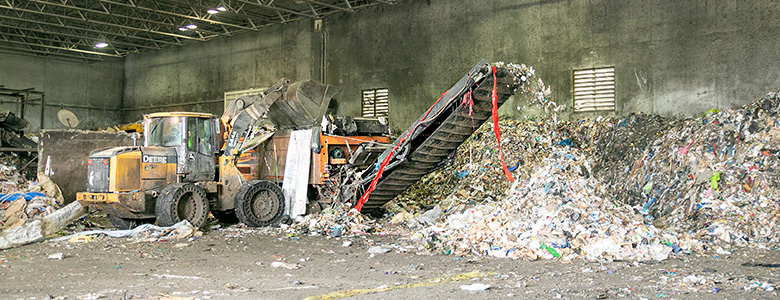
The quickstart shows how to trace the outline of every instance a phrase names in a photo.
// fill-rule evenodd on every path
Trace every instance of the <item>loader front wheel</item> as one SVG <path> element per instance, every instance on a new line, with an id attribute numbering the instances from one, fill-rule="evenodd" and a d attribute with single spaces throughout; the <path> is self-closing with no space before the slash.
<path id="1" fill-rule="evenodd" d="M 158 225 L 163 226 L 171 226 L 183 220 L 187 220 L 195 227 L 200 228 L 205 225 L 208 217 L 209 207 L 209 203 L 205 191 L 201 188 L 192 184 L 171 184 L 163 189 L 158 196 L 155 207 L 155 213 Z"/>
<path id="2" fill-rule="evenodd" d="M 258 180 L 245 183 L 239 190 L 236 196 L 234 204 L 236 215 L 240 221 L 249 226 L 258 227 L 274 225 L 278 223 L 284 214 L 285 206 L 285 202 L 282 189 L 277 185 L 271 182 Z"/>

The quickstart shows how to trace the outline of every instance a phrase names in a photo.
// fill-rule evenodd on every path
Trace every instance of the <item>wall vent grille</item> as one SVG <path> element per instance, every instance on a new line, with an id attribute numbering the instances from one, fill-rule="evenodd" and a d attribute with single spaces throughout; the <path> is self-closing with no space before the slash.
<path id="1" fill-rule="evenodd" d="M 370 89 L 362 91 L 362 117 L 388 117 L 389 111 L 389 106 L 388 102 L 389 94 L 388 88 L 381 88 L 377 89 Z"/>
<path id="2" fill-rule="evenodd" d="M 575 112 L 608 111 L 615 110 L 615 72 L 614 67 L 599 68 L 578 70 L 573 71 L 574 89 L 574 106 Z"/>

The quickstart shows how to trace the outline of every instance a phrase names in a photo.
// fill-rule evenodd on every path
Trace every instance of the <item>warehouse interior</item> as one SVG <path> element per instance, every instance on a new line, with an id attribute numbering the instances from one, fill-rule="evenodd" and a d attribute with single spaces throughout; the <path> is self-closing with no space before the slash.
<path id="1" fill-rule="evenodd" d="M 393 0 L 1 0 L 0 5 L 0 108 L 3 174 L 0 275 L 7 283 L 0 291 L 12 299 L 244 299 L 507 298 L 777 298 L 780 249 L 779 129 L 780 51 L 780 4 L 769 0 L 741 1 L 485 0 L 481 1 Z M 210 149 L 197 152 L 184 141 L 177 150 L 145 150 L 157 145 L 147 131 L 164 118 L 213 124 Z M 93 162 L 112 166 L 103 176 L 112 189 L 121 185 L 123 155 L 132 152 L 143 175 L 159 153 L 171 172 L 162 186 L 140 180 L 139 189 L 93 191 Z M 177 202 L 161 216 L 161 200 L 169 194 L 203 195 L 204 206 L 194 213 Z M 279 196 L 269 204 L 233 201 L 258 189 Z M 251 116 L 253 124 L 242 127 L 242 112 Z M 470 119 L 448 120 L 464 109 Z M 357 130 L 340 129 L 339 124 L 355 124 Z M 126 150 L 92 151 L 117 145 Z M 258 211 L 266 209 L 274 216 L 266 220 Z M 132 231 L 118 238 L 112 232 L 124 229 Z M 202 166 L 206 180 L 192 174 Z M 413 170 L 419 175 L 397 178 Z"/>

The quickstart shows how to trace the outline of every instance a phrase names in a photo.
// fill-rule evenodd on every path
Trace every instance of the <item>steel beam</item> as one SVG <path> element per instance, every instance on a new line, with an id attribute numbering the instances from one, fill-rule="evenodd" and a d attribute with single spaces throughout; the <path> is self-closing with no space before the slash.
<path id="1" fill-rule="evenodd" d="M 24 53 L 30 53 L 30 52 L 34 53 L 43 54 L 41 55 L 34 55 L 39 57 L 43 55 L 52 55 L 60 56 L 78 59 L 82 60 L 88 60 L 99 61 L 104 59 L 97 57 L 91 57 L 79 55 L 70 55 L 65 53 L 61 53 L 32 49 L 21 49 L 19 48 L 0 45 L 0 50 L 6 50 L 5 53 L 19 54 Z M 8 51 L 14 51 L 13 53 Z"/>
<path id="2" fill-rule="evenodd" d="M 0 22 L 0 27 L 5 28 L 14 29 L 20 32 L 22 31 L 27 32 L 32 32 L 52 35 L 69 37 L 74 38 L 79 38 L 87 40 L 99 41 L 103 41 L 112 44 L 122 45 L 131 47 L 153 49 L 157 50 L 161 49 L 160 47 L 122 41 L 101 39 L 100 38 L 84 35 L 79 35 L 74 33 L 54 32 L 50 30 L 45 30 L 42 28 L 38 28 L 22 27 L 4 24 Z"/>
<path id="3" fill-rule="evenodd" d="M 0 36 L 12 44 L 24 44 L 25 48 L 6 45 L 0 48 L 0 53 L 31 53 L 36 56 L 47 55 L 54 58 L 85 61 L 101 60 L 100 56 L 120 57 L 146 49 L 161 49 L 162 44 L 182 46 L 184 40 L 206 41 L 218 36 L 228 36 L 243 30 L 256 31 L 263 27 L 305 19 L 319 19 L 335 13 L 353 13 L 368 6 L 397 4 L 401 0 L 379 0 L 367 1 L 345 0 L 143 0 L 0 0 Z M 112 45 L 113 54 L 92 50 L 93 42 L 104 41 Z M 178 27 L 193 23 L 199 28 L 179 33 Z M 217 6 L 224 6 L 226 11 L 208 15 L 208 9 L 216 9 Z"/>
<path id="4" fill-rule="evenodd" d="M 120 37 L 136 39 L 141 40 L 157 43 L 173 45 L 182 45 L 181 42 L 174 42 L 166 40 L 161 40 L 157 39 L 126 34 L 108 31 L 89 28 L 76 28 L 68 25 L 63 22 L 55 23 L 40 21 L 36 19 L 30 19 L 26 18 L 16 17 L 5 15 L 0 14 L 0 18 L 5 19 L 13 20 L 52 26 L 74 30 L 82 30 L 95 33 L 102 34 L 111 35 Z"/>
<path id="5" fill-rule="evenodd" d="M 346 12 L 352 13 L 356 12 L 350 7 L 346 8 L 339 6 L 326 3 L 320 1 L 310 0 L 302 0 L 308 3 L 319 5 L 321 6 L 330 8 Z"/>
<path id="6" fill-rule="evenodd" d="M 60 50 L 76 52 L 88 54 L 115 57 L 122 57 L 122 55 L 116 54 L 105 53 L 80 49 L 76 48 L 71 48 L 51 45 L 29 42 L 23 40 L 19 41 L 11 40 L 6 38 L 5 40 L 0 40 L 0 42 L 7 43 L 21 44 L 23 45 L 39 47 Z M 0 36 L 5 36 L 5 33 L 0 33 Z"/>
<path id="7" fill-rule="evenodd" d="M 212 24 L 219 25 L 227 26 L 236 28 L 248 30 L 257 30 L 257 28 L 234 24 L 217 20 L 213 20 L 209 18 L 204 18 L 194 17 L 189 15 L 172 12 L 151 8 L 140 6 L 135 2 L 131 1 L 128 3 L 119 2 L 110 0 L 96 0 L 105 3 L 114 5 L 123 6 L 131 8 L 145 11 L 158 14 L 162 14 L 187 19 L 200 21 Z"/>
<path id="8" fill-rule="evenodd" d="M 116 11 L 98 10 L 71 5 L 54 2 L 43 0 L 29 0 L 29 1 L 57 7 L 75 10 L 77 11 L 105 15 L 113 17 L 117 17 L 135 21 L 140 22 L 155 24 L 159 26 L 166 26 L 170 28 L 177 28 L 181 27 L 181 26 L 171 22 L 163 22 L 155 20 L 147 19 L 136 17 L 124 15 L 117 12 Z M 220 34 L 213 31 L 208 30 L 200 28 L 196 30 L 213 34 Z"/>
<path id="9" fill-rule="evenodd" d="M 0 5 L 0 8 L 7 9 L 14 11 L 33 14 L 37 14 L 52 17 L 59 20 L 60 19 L 73 20 L 73 21 L 97 24 L 112 27 L 155 34 L 177 38 L 204 41 L 204 38 L 198 38 L 177 34 L 150 29 L 146 29 L 129 26 L 107 22 L 92 20 L 87 20 L 75 17 L 67 16 L 60 14 L 17 7 L 11 7 Z M 76 25 L 77 24 L 63 22 L 60 20 L 64 24 L 68 24 L 75 28 L 83 28 Z"/>
<path id="10" fill-rule="evenodd" d="M 235 0 L 242 3 L 249 4 L 260 7 L 274 10 L 280 13 L 285 11 L 286 13 L 300 16 L 312 19 L 317 19 L 318 17 L 293 10 L 273 5 L 272 1 L 266 4 L 259 0 L 254 1 L 242 0 Z"/>
<path id="11" fill-rule="evenodd" d="M 31 35 L 19 34 L 17 29 L 17 33 L 5 32 L 0 32 L 0 35 L 16 37 L 22 39 L 34 39 L 40 41 L 44 41 L 63 44 L 67 44 L 80 45 L 86 47 L 93 47 L 93 44 L 87 42 L 82 39 L 78 39 L 76 42 L 64 40 L 48 38 L 35 35 Z M 112 47 L 111 49 L 125 53 L 132 52 L 136 52 L 138 49 L 117 49 Z"/>

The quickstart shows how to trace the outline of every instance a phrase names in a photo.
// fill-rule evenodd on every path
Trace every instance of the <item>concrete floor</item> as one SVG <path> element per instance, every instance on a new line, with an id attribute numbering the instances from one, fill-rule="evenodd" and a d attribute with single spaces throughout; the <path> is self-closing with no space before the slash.
<path id="1" fill-rule="evenodd" d="M 568 264 L 555 261 L 519 261 L 471 256 L 461 257 L 427 254 L 425 250 L 399 251 L 413 248 L 417 245 L 405 245 L 401 237 L 368 235 L 337 238 L 294 236 L 233 226 L 209 231 L 198 239 L 146 242 L 136 242 L 126 239 L 104 238 L 85 243 L 43 242 L 0 252 L 0 298 L 7 299 L 302 299 L 308 297 L 315 299 L 336 299 L 330 293 L 359 289 L 386 288 L 350 297 L 354 299 L 504 299 L 508 298 L 529 299 L 603 299 L 622 298 L 647 299 L 663 298 L 678 299 L 754 299 L 775 298 L 779 295 L 767 285 L 776 286 L 780 280 L 780 271 L 775 264 L 780 260 L 780 252 L 769 250 L 736 250 L 730 255 L 679 255 L 662 262 L 608 262 L 602 263 L 578 261 Z M 395 250 L 382 254 L 368 254 L 368 248 L 377 244 L 395 245 Z M 462 291 L 460 286 L 474 283 L 490 284 L 490 288 L 482 292 Z M 481 273 L 477 278 L 449 281 L 453 276 L 474 271 Z M 274 261 L 301 266 L 297 270 L 273 266 Z M 48 259 L 51 254 L 64 253 L 61 260 Z M 348 248 L 343 245 L 345 241 L 353 242 Z"/>

